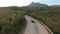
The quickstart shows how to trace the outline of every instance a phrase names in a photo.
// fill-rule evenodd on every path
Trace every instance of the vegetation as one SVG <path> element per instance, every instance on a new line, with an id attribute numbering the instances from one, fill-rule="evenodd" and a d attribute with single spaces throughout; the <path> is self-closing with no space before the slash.
<path id="1" fill-rule="evenodd" d="M 19 34 L 19 31 L 20 33 L 23 28 L 24 27 L 26 27 L 23 25 L 27 24 L 25 22 L 25 18 L 22 16 L 27 15 L 28 15 L 32 16 L 37 19 L 39 20 L 46 25 L 52 30 L 54 34 L 60 34 L 60 7 L 47 6 L 45 7 L 27 7 L 29 6 L 23 7 L 18 7 L 14 6 L 10 7 L 3 7 L 5 11 L 6 9 L 8 13 L 6 13 L 8 14 L 4 13 L 8 16 L 6 17 L 3 15 L 4 18 L 1 18 L 0 21 L 0 34 Z M 4 14 L 3 12 L 2 14 Z"/>
<path id="2" fill-rule="evenodd" d="M 17 11 L 13 10 L 9 9 L 11 8 L 7 9 L 9 8 L 4 8 L 8 10 L 7 12 L 11 13 L 10 14 L 8 17 L 2 18 L 0 20 L 0 34 L 19 34 L 20 31 L 24 28 L 25 28 L 26 24 L 26 21 L 24 16 L 24 12 L 21 12 L 20 10 L 20 12 L 16 10 Z M 20 32 L 20 34 L 21 34 L 21 33 Z"/>
<path id="3" fill-rule="evenodd" d="M 48 7 L 28 7 L 28 8 L 26 6 L 24 10 L 26 12 L 27 15 L 33 16 L 34 18 L 39 19 L 43 23 L 46 25 L 53 31 L 54 34 L 60 34 L 60 16 L 59 16 L 60 15 L 60 7 L 52 7 L 52 6 L 48 6 Z M 28 11 L 26 11 L 26 8 Z M 28 8 L 29 8 L 29 9 Z"/>

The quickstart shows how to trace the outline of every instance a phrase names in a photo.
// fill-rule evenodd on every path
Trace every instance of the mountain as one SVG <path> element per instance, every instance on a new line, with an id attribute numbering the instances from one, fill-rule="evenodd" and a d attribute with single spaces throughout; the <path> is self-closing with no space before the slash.
<path id="1" fill-rule="evenodd" d="M 27 6 L 34 7 L 41 7 L 48 6 L 48 5 L 40 3 L 37 3 L 33 2 L 29 5 Z"/>

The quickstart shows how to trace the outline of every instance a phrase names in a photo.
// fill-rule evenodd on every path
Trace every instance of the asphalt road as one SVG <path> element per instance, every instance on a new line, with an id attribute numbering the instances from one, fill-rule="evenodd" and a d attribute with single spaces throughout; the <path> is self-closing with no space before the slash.
<path id="1" fill-rule="evenodd" d="M 25 31 L 24 34 L 50 34 L 50 32 L 41 24 L 35 19 L 31 17 L 26 15 L 25 17 L 27 21 L 27 26 Z M 32 23 L 32 19 L 34 22 L 35 23 Z"/>

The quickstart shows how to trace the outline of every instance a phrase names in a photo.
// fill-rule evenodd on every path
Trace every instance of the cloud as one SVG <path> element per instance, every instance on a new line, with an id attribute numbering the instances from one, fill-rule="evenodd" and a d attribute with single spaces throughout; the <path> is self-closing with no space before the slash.
<path id="1" fill-rule="evenodd" d="M 0 0 L 0 6 L 23 6 L 27 5 L 33 1 L 34 0 Z"/>
<path id="2" fill-rule="evenodd" d="M 3 6 L 24 6 L 30 4 L 32 2 L 38 2 L 50 5 L 59 5 L 60 4 L 60 0 L 0 0 L 0 7 Z"/>

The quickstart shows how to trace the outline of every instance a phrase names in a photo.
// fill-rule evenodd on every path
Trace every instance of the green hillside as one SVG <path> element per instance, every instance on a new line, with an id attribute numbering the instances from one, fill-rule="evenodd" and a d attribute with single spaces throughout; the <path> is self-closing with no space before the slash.
<path id="1" fill-rule="evenodd" d="M 19 7 L 14 6 L 10 7 L 1 7 L 4 8 L 5 11 L 3 12 L 7 11 L 8 13 L 7 12 L 5 17 L 4 15 L 5 15 L 2 11 L 2 16 L 4 17 L 0 19 L 0 34 L 19 34 L 19 33 L 23 27 L 27 26 L 26 25 L 26 22 L 24 16 L 24 15 L 28 15 L 33 17 L 39 20 L 50 28 L 54 34 L 60 34 L 60 7 L 47 6 L 45 7 L 27 7 L 29 6 L 23 7 Z M 1 13 L 0 15 L 1 17 Z M 7 17 L 6 18 L 6 16 L 7 16 Z M 24 25 L 25 25 L 26 26 L 24 26 Z"/>

